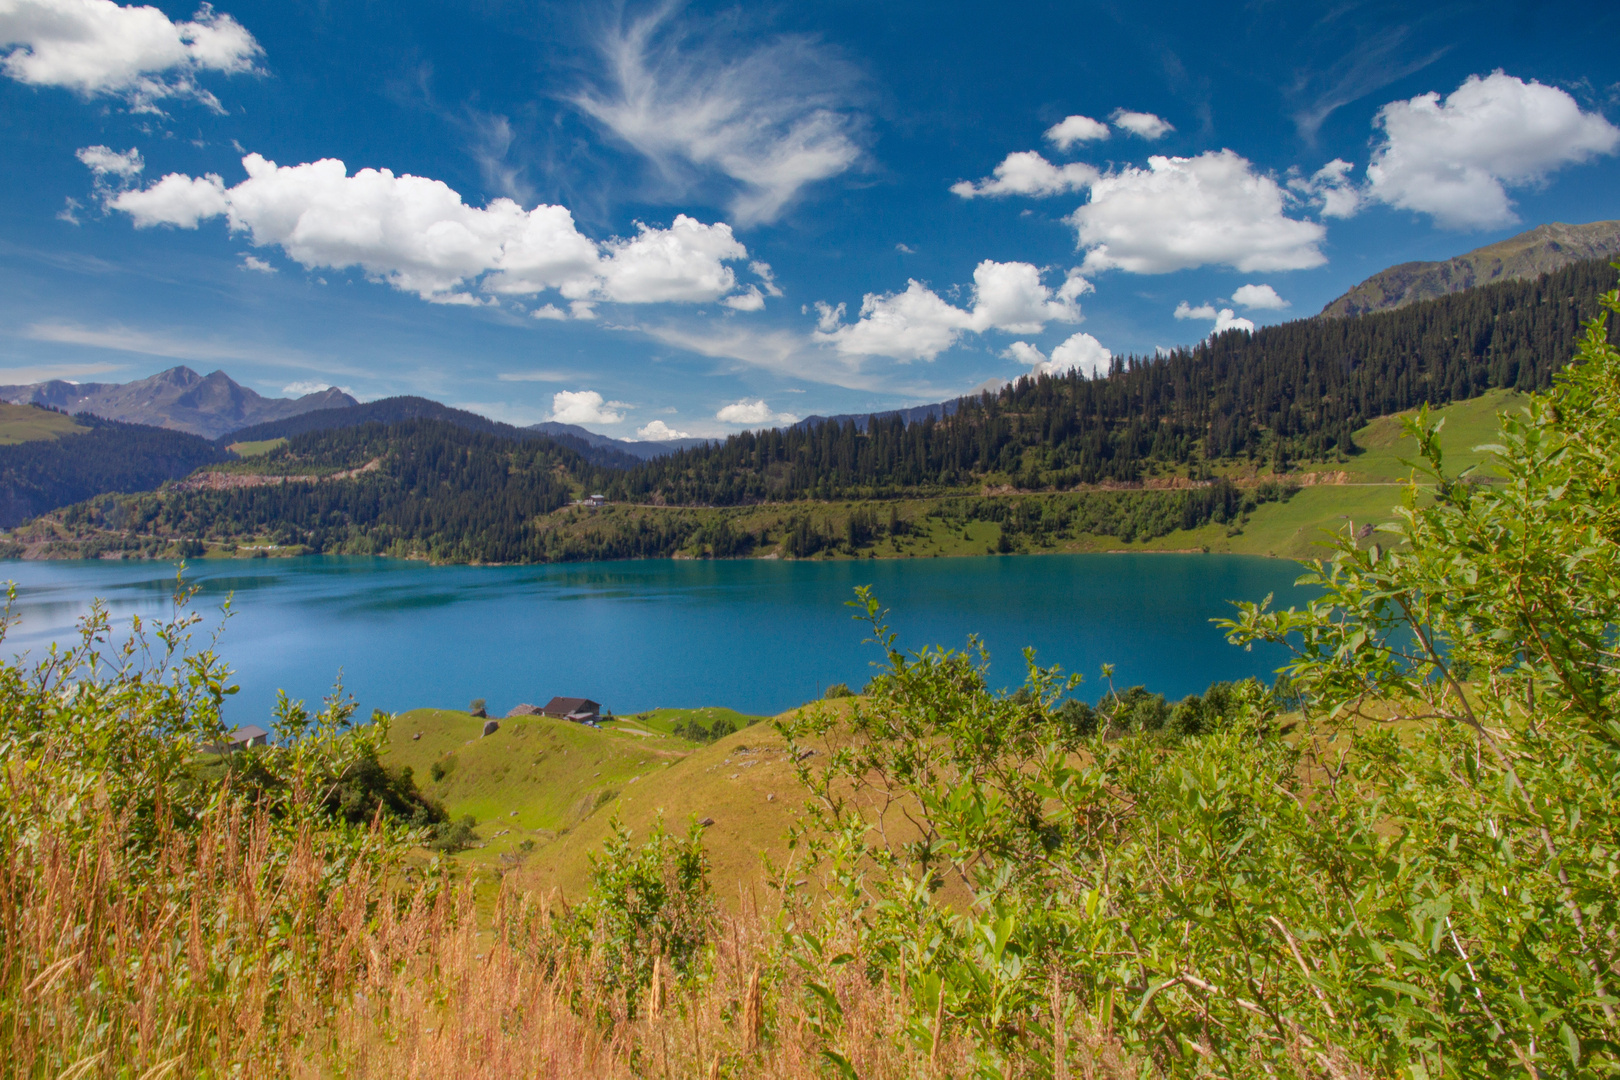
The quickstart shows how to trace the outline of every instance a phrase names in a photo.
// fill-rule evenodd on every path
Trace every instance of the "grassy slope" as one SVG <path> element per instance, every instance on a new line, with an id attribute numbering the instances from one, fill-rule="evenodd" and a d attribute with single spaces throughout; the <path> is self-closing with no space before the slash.
<path id="1" fill-rule="evenodd" d="M 1229 538 L 1219 529 L 1198 530 L 1220 534 L 1209 540 L 1211 550 L 1299 558 L 1319 552 L 1324 533 L 1336 531 L 1349 521 L 1359 524 L 1388 520 L 1401 500 L 1403 487 L 1412 470 L 1401 459 L 1414 460 L 1417 455 L 1415 443 L 1403 434 L 1398 417 L 1381 417 L 1356 433 L 1356 441 L 1366 451 L 1344 466 L 1349 483 L 1305 488 L 1286 503 L 1260 506 L 1241 535 Z M 1486 455 L 1472 449 L 1496 440 L 1498 414 L 1519 407 L 1524 398 L 1511 392 L 1495 391 L 1436 412 L 1446 420 L 1440 436 L 1448 472 L 1454 474 L 1468 467 L 1485 464 Z"/>
<path id="2" fill-rule="evenodd" d="M 497 855 L 530 834 L 553 833 L 568 828 L 592 810 L 597 799 L 685 754 L 693 744 L 664 736 L 641 737 L 539 716 L 499 719 L 500 730 L 485 738 L 481 734 L 485 721 L 460 711 L 423 709 L 399 714 L 392 729 L 388 763 L 411 766 L 420 787 L 443 803 L 456 819 L 471 813 L 480 822 L 480 837 L 492 841 L 491 831 L 509 827 L 526 835 L 486 849 Z M 437 763 L 447 769 L 442 779 L 434 781 L 431 768 Z"/>
<path id="3" fill-rule="evenodd" d="M 287 441 L 284 437 L 275 439 L 232 443 L 226 448 L 243 458 L 263 456 L 285 444 Z"/>
<path id="4" fill-rule="evenodd" d="M 683 830 L 689 818 L 714 818 L 705 835 L 718 896 L 727 903 L 763 878 L 762 854 L 781 864 L 787 853 L 783 836 L 803 800 L 775 728 L 726 709 L 670 709 L 628 716 L 600 731 L 539 717 L 502 720 L 500 732 L 481 739 L 482 722 L 460 711 L 418 710 L 403 714 L 395 721 L 390 764 L 411 764 L 422 787 L 444 803 L 454 818 L 474 814 L 484 846 L 457 856 L 469 869 L 515 866 L 523 886 L 576 899 L 588 882 L 591 856 L 608 837 L 615 818 L 643 838 L 660 813 L 671 831 Z M 1096 548 L 1143 550 L 1198 549 L 1293 556 L 1308 555 L 1321 530 L 1386 518 L 1398 502 L 1414 449 L 1394 418 L 1382 418 L 1356 434 L 1366 452 L 1344 466 L 1349 483 L 1307 487 L 1286 504 L 1261 506 L 1241 533 L 1227 537 L 1225 527 L 1209 527 L 1132 545 L 1097 537 Z M 1471 448 L 1495 438 L 1497 413 L 1516 405 L 1513 395 L 1497 393 L 1447 409 L 1443 441 L 1451 472 L 1484 460 Z M 980 554 L 997 537 L 994 524 L 973 523 L 966 532 L 931 520 L 929 530 L 903 542 L 912 556 Z M 710 746 L 699 746 L 669 735 L 676 724 L 694 719 L 708 725 L 723 715 L 742 729 Z M 431 779 L 431 765 L 454 757 L 454 768 L 440 782 Z"/>
<path id="5" fill-rule="evenodd" d="M 769 854 L 778 865 L 786 856 L 785 833 L 804 797 L 783 750 L 783 739 L 772 727 L 761 725 L 691 751 L 688 755 L 623 787 L 618 796 L 551 843 L 537 848 L 520 870 L 524 886 L 548 893 L 554 888 L 569 898 L 579 895 L 588 883 L 591 856 L 611 834 L 611 822 L 617 818 L 637 837 L 645 837 L 660 813 L 671 832 L 684 832 L 690 819 L 713 818 L 704 835 L 715 890 L 722 902 L 735 902 L 739 889 L 759 883 L 765 874 L 761 855 Z"/>
<path id="6" fill-rule="evenodd" d="M 502 719 L 500 731 L 481 738 L 483 722 L 459 711 L 422 709 L 400 714 L 394 722 L 387 763 L 410 766 L 421 788 L 444 803 L 454 819 L 473 814 L 482 846 L 456 856 L 470 871 L 519 864 L 525 885 L 577 898 L 589 878 L 589 854 L 600 849 L 615 816 L 643 837 L 661 810 L 670 829 L 683 831 L 689 818 L 715 818 L 705 837 L 721 899 L 734 897 L 739 884 L 760 880 L 762 851 L 784 854 L 783 834 L 802 796 L 781 750 L 782 739 L 769 724 L 760 724 L 704 747 L 656 733 L 641 737 L 611 725 L 600 730 L 542 717 Z M 723 709 L 667 710 L 648 721 L 621 721 L 620 725 L 645 730 L 675 724 L 688 717 L 750 719 Z M 433 781 L 430 768 L 455 760 L 444 779 Z"/>
<path id="7" fill-rule="evenodd" d="M 64 435 L 81 433 L 89 429 L 62 414 L 31 406 L 0 402 L 0 445 L 15 445 L 24 442 L 58 438 Z"/>

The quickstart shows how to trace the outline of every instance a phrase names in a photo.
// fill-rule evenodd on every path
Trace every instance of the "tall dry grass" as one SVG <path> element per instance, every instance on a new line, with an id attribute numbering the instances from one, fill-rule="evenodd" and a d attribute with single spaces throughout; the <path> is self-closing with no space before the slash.
<path id="1" fill-rule="evenodd" d="M 557 925 L 562 907 L 509 886 L 502 889 L 493 921 L 480 922 L 470 891 L 391 862 L 384 834 L 330 836 L 309 822 L 294 827 L 223 792 L 200 818 L 180 823 L 160 810 L 153 836 L 132 843 L 132 810 L 95 797 L 66 806 L 49 773 L 11 762 L 0 773 L 0 798 L 12 813 L 0 840 L 0 1067 L 5 1076 L 153 1080 L 162 1077 L 587 1077 L 598 1078 L 729 1077 L 798 1078 L 846 1074 L 828 1050 L 870 1079 L 977 1075 L 974 1047 L 941 1015 L 931 1046 L 900 1036 L 911 1017 L 904 988 L 868 979 L 857 962 L 814 975 L 836 997 L 836 1010 L 807 990 L 812 974 L 782 962 L 780 912 L 748 902 L 737 915 L 716 915 L 706 960 L 685 978 L 658 965 L 654 984 L 631 1010 L 622 992 L 608 993 L 598 953 L 571 945 Z M 1125 1076 L 1103 1039 L 1076 1029 L 1066 1034 L 1068 1064 L 1055 1075 Z M 1015 1064 L 1007 1075 L 1035 1075 Z"/>

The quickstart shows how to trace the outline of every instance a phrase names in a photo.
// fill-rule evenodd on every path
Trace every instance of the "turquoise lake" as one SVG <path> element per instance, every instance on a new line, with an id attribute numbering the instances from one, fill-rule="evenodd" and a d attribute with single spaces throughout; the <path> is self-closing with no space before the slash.
<path id="1" fill-rule="evenodd" d="M 471 698 L 485 697 L 492 715 L 558 695 L 590 697 L 621 714 L 661 706 L 721 705 L 752 713 L 775 713 L 817 696 L 831 683 L 864 684 L 881 656 L 845 605 L 857 585 L 870 585 L 888 608 L 902 647 L 962 646 L 977 633 L 992 651 L 992 683 L 1007 687 L 1023 681 L 1022 648 L 1035 647 L 1039 661 L 1084 674 L 1081 697 L 1099 697 L 1098 665 L 1114 663 L 1116 686 L 1143 684 L 1174 699 L 1221 679 L 1256 675 L 1269 682 L 1284 656 L 1278 650 L 1232 648 L 1209 620 L 1230 612 L 1229 601 L 1276 595 L 1281 606 L 1307 599 L 1293 584 L 1301 569 L 1290 561 L 1246 557 L 1166 554 L 1025 556 L 878 561 L 640 561 L 515 567 L 445 567 L 382 559 L 347 557 L 207 561 L 188 568 L 206 635 L 227 595 L 235 595 L 220 647 L 242 690 L 227 706 L 227 717 L 238 724 L 265 720 L 277 688 L 313 703 L 326 694 L 339 673 L 364 710 L 465 706 Z M 135 614 L 148 618 L 168 612 L 175 566 L 140 562 L 5 562 L 0 577 L 18 583 L 17 617 L 2 650 L 37 657 L 51 641 L 65 639 L 96 596 L 107 602 L 121 638 Z"/>

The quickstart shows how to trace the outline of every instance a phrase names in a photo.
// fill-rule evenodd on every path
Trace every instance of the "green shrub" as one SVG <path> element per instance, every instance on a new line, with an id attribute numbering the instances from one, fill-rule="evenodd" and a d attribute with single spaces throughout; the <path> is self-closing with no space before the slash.
<path id="1" fill-rule="evenodd" d="M 716 917 L 708 883 L 708 861 L 701 842 L 702 827 L 694 820 L 683 839 L 667 834 L 660 816 L 644 844 L 634 846 L 630 832 L 616 820 L 611 823 L 613 834 L 600 855 L 592 855 L 591 883 L 587 896 L 575 910 L 566 932 L 578 949 L 588 951 L 599 966 L 600 978 L 610 987 L 623 991 L 632 1014 L 653 976 L 656 962 L 677 978 L 689 972 L 707 945 Z"/>
<path id="2" fill-rule="evenodd" d="M 454 822 L 442 821 L 435 827 L 426 845 L 430 849 L 446 853 L 455 853 L 469 848 L 478 839 L 475 831 L 477 823 L 476 818 L 469 814 Z"/>
<path id="3" fill-rule="evenodd" d="M 674 726 L 671 731 L 677 737 L 704 744 L 713 743 L 735 732 L 737 728 L 734 722 L 728 718 L 718 718 L 710 725 L 704 725 L 700 720 L 690 719 Z"/>

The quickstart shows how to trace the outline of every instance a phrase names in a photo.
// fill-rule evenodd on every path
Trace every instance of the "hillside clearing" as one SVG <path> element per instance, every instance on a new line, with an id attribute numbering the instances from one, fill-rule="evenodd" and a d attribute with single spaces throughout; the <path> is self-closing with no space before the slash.
<path id="1" fill-rule="evenodd" d="M 81 434 L 89 429 L 63 414 L 38 407 L 0 402 L 0 445 L 15 445 L 26 442 L 59 438 L 65 435 Z"/>

